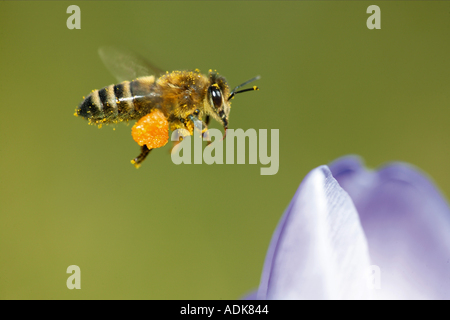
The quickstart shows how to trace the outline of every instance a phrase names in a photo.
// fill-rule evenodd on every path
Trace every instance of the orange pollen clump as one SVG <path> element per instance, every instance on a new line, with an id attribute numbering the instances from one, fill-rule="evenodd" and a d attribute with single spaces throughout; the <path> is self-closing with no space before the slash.
<path id="1" fill-rule="evenodd" d="M 132 131 L 132 136 L 135 141 L 141 146 L 146 145 L 149 149 L 162 147 L 168 142 L 168 122 L 166 118 L 163 113 L 159 110 L 155 110 L 143 117 L 133 126 Z"/>

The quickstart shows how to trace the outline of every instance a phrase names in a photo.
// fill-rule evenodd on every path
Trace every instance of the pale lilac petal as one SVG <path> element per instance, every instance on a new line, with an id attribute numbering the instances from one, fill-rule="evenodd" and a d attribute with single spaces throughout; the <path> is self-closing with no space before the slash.
<path id="1" fill-rule="evenodd" d="M 257 290 L 255 290 L 243 296 L 240 300 L 256 300 L 257 298 Z"/>
<path id="2" fill-rule="evenodd" d="M 366 240 L 361 227 L 358 215 L 352 202 L 348 195 L 335 180 L 326 166 L 322 166 L 310 172 L 304 179 L 278 225 L 271 242 L 266 258 L 258 294 L 258 299 L 336 299 L 369 298 L 370 294 L 367 284 L 366 272 L 370 264 Z"/>
<path id="3" fill-rule="evenodd" d="M 358 157 L 348 157 L 337 160 L 330 165 L 331 171 L 343 189 L 347 191 L 355 203 L 368 243 L 372 263 L 379 266 L 381 271 L 381 289 L 377 297 L 384 298 L 421 299 L 450 299 L 450 209 L 445 199 L 425 175 L 409 165 L 397 163 L 389 165 L 377 171 L 366 170 Z"/>

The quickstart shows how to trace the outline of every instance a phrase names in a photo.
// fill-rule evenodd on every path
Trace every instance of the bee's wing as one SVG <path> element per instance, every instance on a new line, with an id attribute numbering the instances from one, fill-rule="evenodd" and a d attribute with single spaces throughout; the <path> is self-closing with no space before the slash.
<path id="1" fill-rule="evenodd" d="M 163 73 L 161 69 L 158 68 L 137 54 L 128 50 L 111 46 L 106 46 L 104 47 L 100 47 L 98 51 L 101 59 L 108 70 L 121 82 L 126 80 L 130 81 L 140 77 L 155 74 L 159 75 Z"/>

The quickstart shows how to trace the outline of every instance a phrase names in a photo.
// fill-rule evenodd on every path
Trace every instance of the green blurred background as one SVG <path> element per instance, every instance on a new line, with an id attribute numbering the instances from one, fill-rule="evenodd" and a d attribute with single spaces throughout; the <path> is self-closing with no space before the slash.
<path id="1" fill-rule="evenodd" d="M 329 1 L 309 2 L 205 2 L 8 2 L 0 2 L 0 86 L 2 95 L 0 123 L 0 299 L 236 299 L 257 287 L 269 241 L 279 219 L 304 176 L 312 169 L 347 154 L 360 154 L 371 168 L 396 159 L 411 163 L 428 172 L 446 196 L 450 195 L 450 142 L 448 125 L 450 114 L 450 2 L 333 2 Z M 217 69 L 234 86 L 258 74 L 260 91 L 238 95 L 234 101 L 230 119 L 230 128 L 280 129 L 280 168 L 275 176 L 260 176 L 260 165 L 173 165 L 168 146 L 153 152 L 138 171 L 129 162 L 139 153 L 139 146 L 130 138 L 131 126 L 104 127 L 100 130 L 73 116 L 75 107 L 90 91 L 116 82 L 98 58 L 97 49 L 103 45 L 119 45 L 137 52 L 167 70 L 186 69 Z M 381 30 L 370 30 L 366 27 L 367 7 L 374 4 L 381 7 Z M 73 263 L 81 268 L 81 290 L 68 290 L 66 268 Z M 81 8 L 81 30 L 66 28 L 67 7 L 74 4 Z"/>

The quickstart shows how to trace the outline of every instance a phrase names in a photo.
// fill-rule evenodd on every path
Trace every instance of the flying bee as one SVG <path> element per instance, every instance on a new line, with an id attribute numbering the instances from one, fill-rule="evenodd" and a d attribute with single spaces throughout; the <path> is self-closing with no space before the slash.
<path id="1" fill-rule="evenodd" d="M 133 53 L 113 47 L 101 47 L 98 52 L 107 69 L 122 83 L 105 87 L 99 90 L 93 90 L 76 109 L 75 115 L 88 120 L 90 124 L 101 126 L 107 124 L 137 120 L 132 129 L 132 137 L 141 147 L 141 153 L 131 161 L 137 169 L 152 150 L 163 146 L 168 142 L 169 134 L 169 127 L 173 131 L 179 129 L 180 139 L 189 135 L 193 135 L 195 129 L 199 130 L 203 136 L 207 135 L 208 126 L 211 117 L 223 125 L 225 138 L 228 125 L 231 100 L 235 94 L 259 89 L 255 87 L 238 91 L 238 89 L 260 78 L 258 76 L 247 81 L 230 91 L 226 79 L 215 71 L 209 70 L 208 75 L 201 74 L 199 70 L 163 72 L 145 60 Z M 150 69 L 159 74 L 158 78 L 150 74 Z M 197 127 L 200 122 L 202 127 Z"/>

